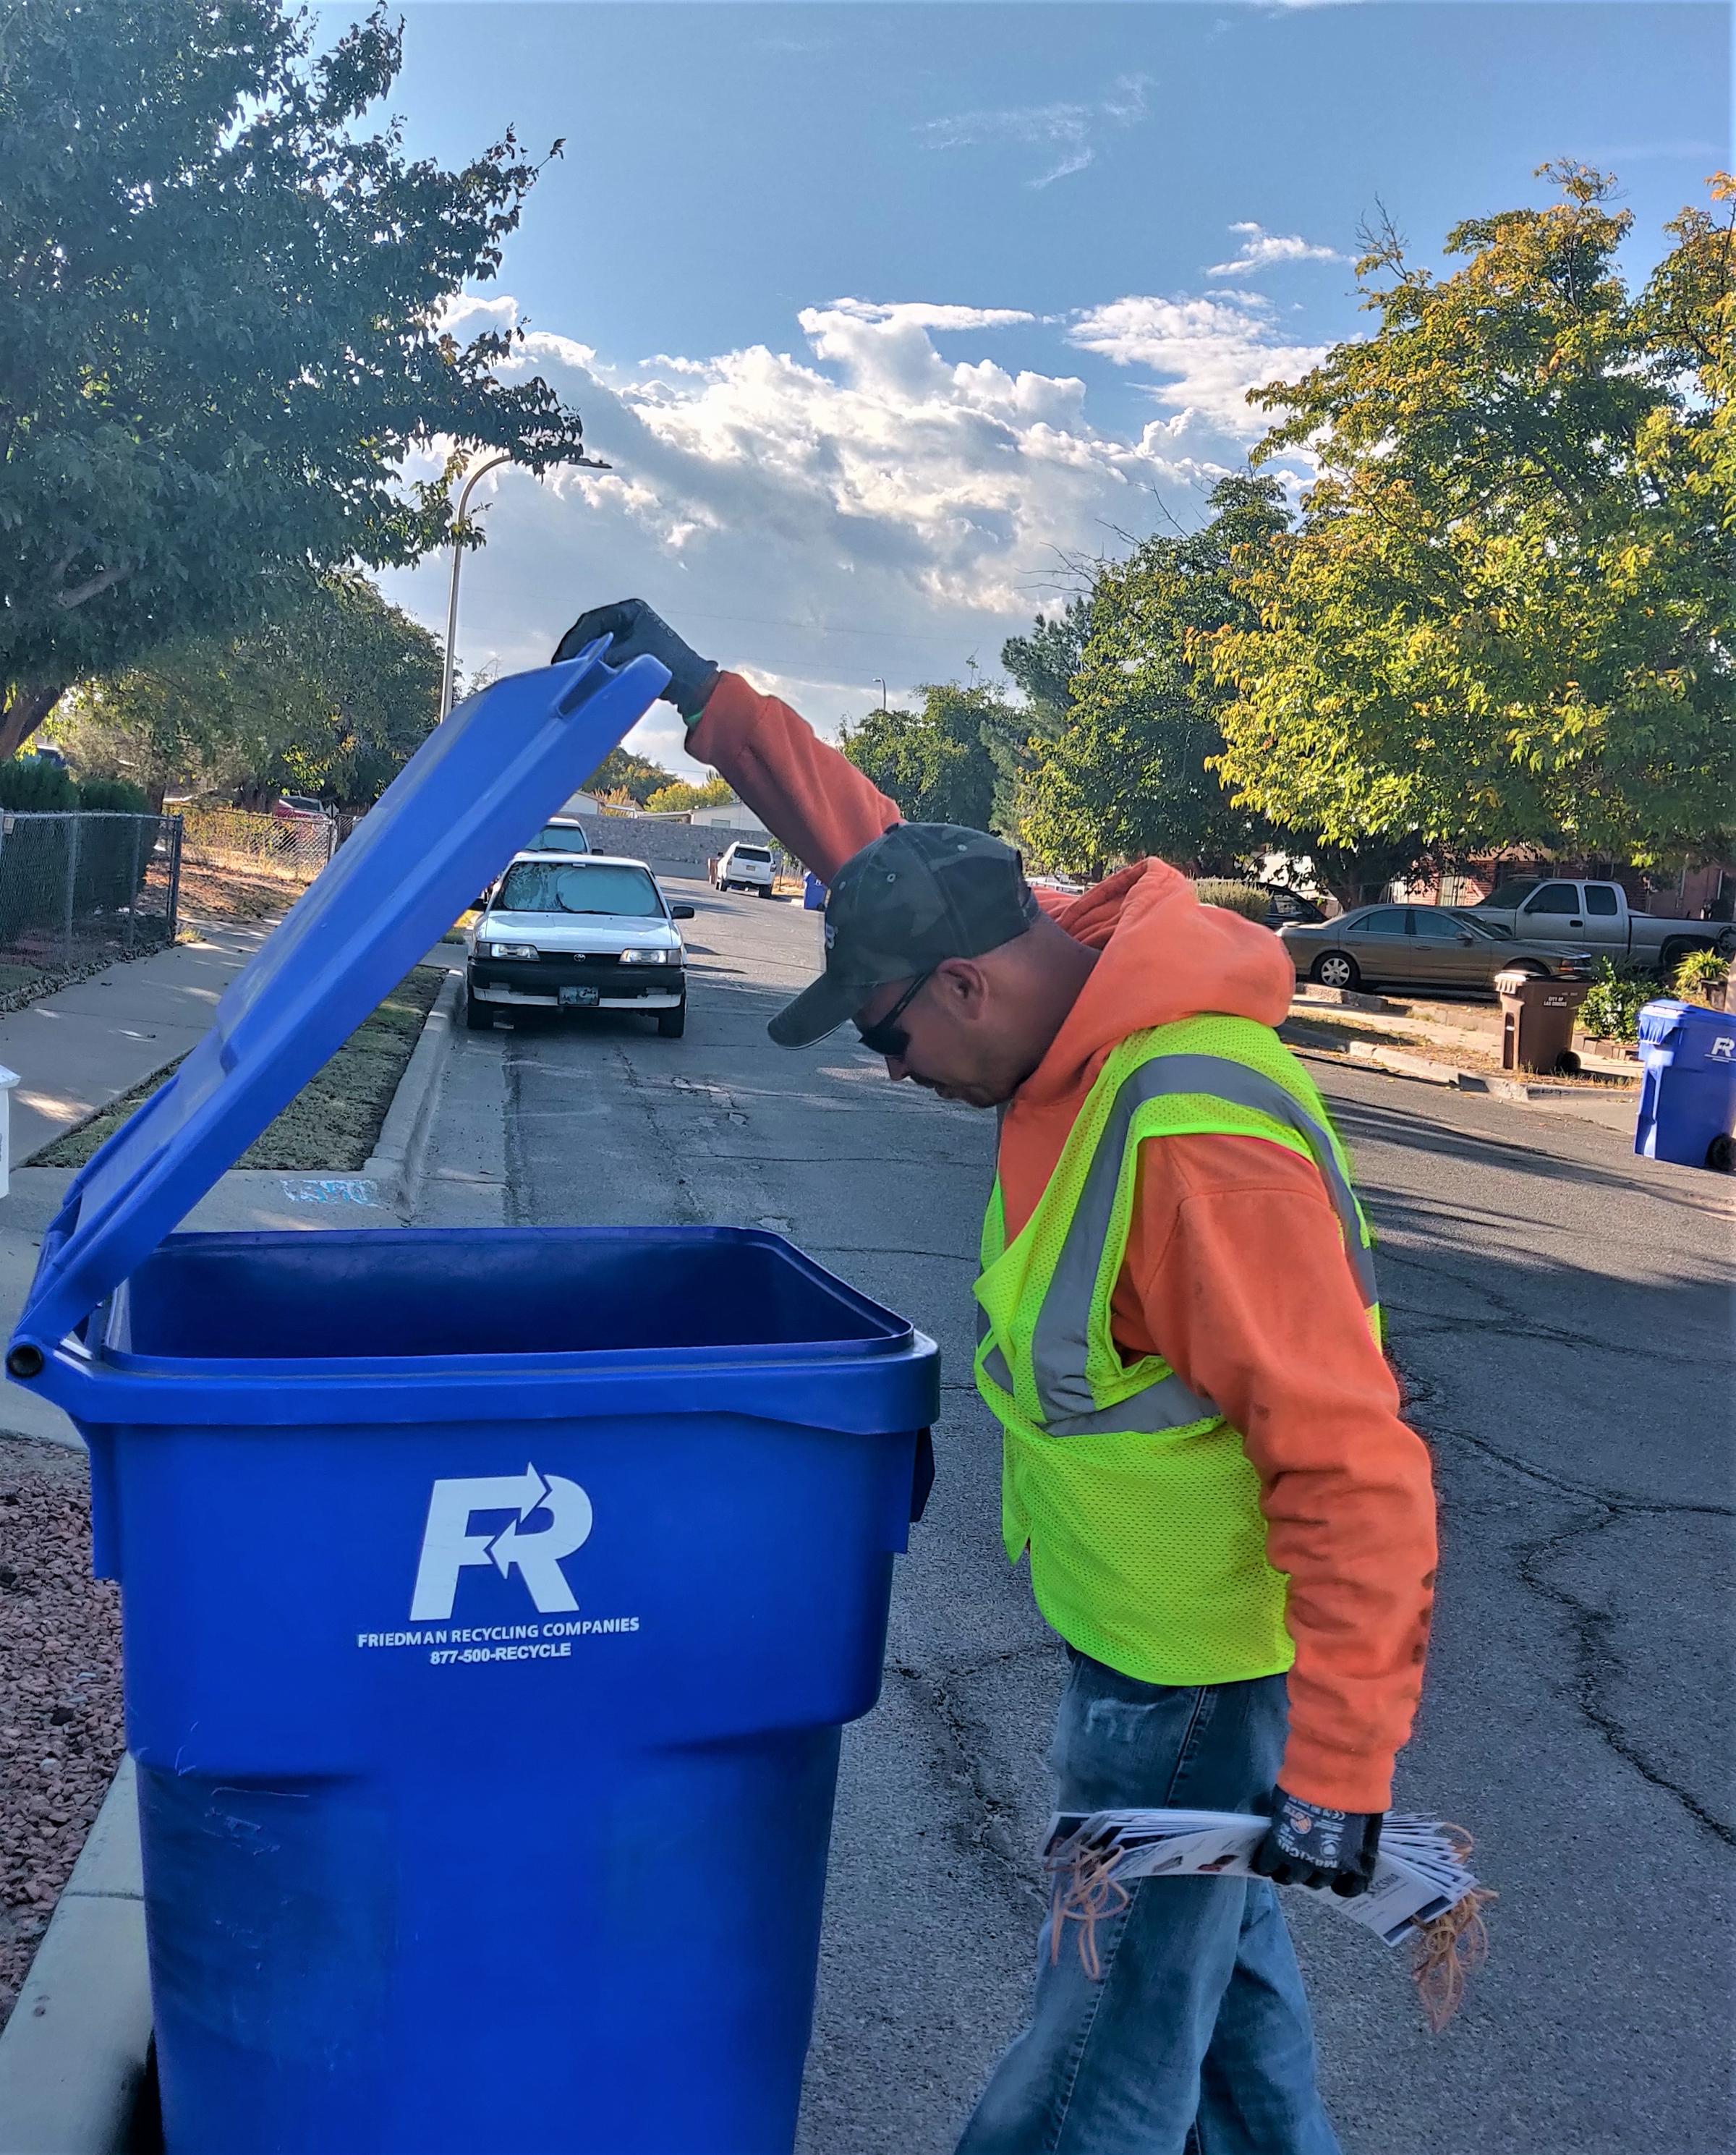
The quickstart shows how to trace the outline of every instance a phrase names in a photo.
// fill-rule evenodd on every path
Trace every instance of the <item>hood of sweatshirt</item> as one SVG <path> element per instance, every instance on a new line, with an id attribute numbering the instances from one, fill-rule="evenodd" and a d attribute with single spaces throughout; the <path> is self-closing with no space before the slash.
<path id="1" fill-rule="evenodd" d="M 1189 879 L 1162 861 L 1151 859 L 1134 865 L 1078 898 L 1045 904 L 1059 925 L 1101 956 L 1043 1061 L 1015 1096 L 1016 1109 L 1037 1108 L 1073 1098 L 1092 1081 L 1109 1051 L 1130 1033 L 1200 1014 L 1234 1014 L 1275 1027 L 1287 1015 L 1294 990 L 1293 965 L 1279 939 L 1258 922 L 1198 902 Z"/>

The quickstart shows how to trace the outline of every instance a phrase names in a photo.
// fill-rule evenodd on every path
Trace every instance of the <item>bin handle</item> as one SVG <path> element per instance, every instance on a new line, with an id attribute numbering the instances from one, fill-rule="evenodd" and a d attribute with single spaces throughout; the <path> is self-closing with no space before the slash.
<path id="1" fill-rule="evenodd" d="M 914 1525 L 922 1520 L 935 1479 L 935 1462 L 931 1430 L 925 1427 L 918 1431 L 913 1467 L 913 1479 L 909 1522 Z"/>

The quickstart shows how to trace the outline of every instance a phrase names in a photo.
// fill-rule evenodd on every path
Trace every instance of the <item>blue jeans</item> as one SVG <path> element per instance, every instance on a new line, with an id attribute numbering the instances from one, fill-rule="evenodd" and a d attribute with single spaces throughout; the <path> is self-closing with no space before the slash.
<path id="1" fill-rule="evenodd" d="M 1300 1978 L 1274 1887 L 1262 1880 L 1193 1877 L 1144 1880 L 1132 1887 L 1129 1906 L 1096 1926 L 1101 1978 L 1091 1980 L 1079 1959 L 1077 1925 L 1064 1924 L 1058 1957 L 1052 1961 L 1049 1923 L 1042 1927 L 1031 2019 L 1001 2060 L 959 2144 L 959 2155 L 1339 2155 L 1316 2088 L 1314 2044 Z M 1284 1679 L 1278 1676 L 1197 1689 L 1145 1685 L 1075 1652 L 1049 1758 L 1062 1811 L 1175 1806 L 1230 1810 L 1262 1808 L 1278 1777 L 1288 1717 Z"/>

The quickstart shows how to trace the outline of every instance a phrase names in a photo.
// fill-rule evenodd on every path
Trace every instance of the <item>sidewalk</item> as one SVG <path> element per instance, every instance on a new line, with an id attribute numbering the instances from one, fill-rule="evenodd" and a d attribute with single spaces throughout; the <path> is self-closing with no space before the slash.
<path id="1" fill-rule="evenodd" d="M 115 965 L 0 1019 L 0 1062 L 20 1074 L 12 1105 L 12 1158 L 18 1164 L 190 1050 L 206 1031 L 224 989 L 266 938 L 273 922 L 243 924 L 188 924 L 191 939 L 145 959 Z"/>
<path id="2" fill-rule="evenodd" d="M 277 924 L 266 922 L 197 925 L 192 941 L 148 960 L 113 967 L 0 1021 L 0 1060 L 21 1073 L 13 1099 L 13 1157 L 21 1161 L 189 1052 L 207 1029 L 222 995 Z M 307 1173 L 274 1169 L 230 1169 L 179 1225 L 204 1231 L 391 1228 L 402 1224 L 396 1184 L 371 1162 L 366 1174 Z M 13 1168 L 10 1195 L 0 1201 L 0 1341 L 10 1334 L 33 1277 L 42 1238 L 58 1211 L 76 1169 L 25 1165 Z M 6 1380 L 0 1383 L 0 1431 L 78 1447 L 78 1434 L 59 1408 Z M 450 962 L 453 953 L 443 943 L 429 953 L 429 962 Z"/>
<path id="3" fill-rule="evenodd" d="M 115 965 L 0 1020 L 0 1062 L 20 1073 L 12 1104 L 12 1158 L 19 1163 L 188 1052 L 207 1029 L 223 990 L 269 933 L 271 922 L 254 924 L 188 924 L 189 940 L 140 960 Z M 0 1338 L 10 1333 L 34 1273 L 39 1245 L 74 1170 L 14 1165 L 10 1196 L 0 1200 Z M 75 1446 L 80 1440 L 60 1410 L 8 1381 L 0 1389 L 0 1431 Z"/>

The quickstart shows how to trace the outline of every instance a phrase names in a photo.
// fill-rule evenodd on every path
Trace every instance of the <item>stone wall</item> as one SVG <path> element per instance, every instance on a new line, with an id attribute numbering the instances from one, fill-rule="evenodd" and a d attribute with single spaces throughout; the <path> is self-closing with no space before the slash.
<path id="1" fill-rule="evenodd" d="M 644 861 L 653 868 L 704 874 L 708 861 L 720 855 L 739 834 L 651 818 L 581 815 L 576 818 L 583 827 L 595 851 Z M 786 865 L 781 855 L 777 853 L 780 867 Z"/>

